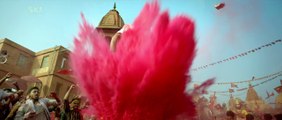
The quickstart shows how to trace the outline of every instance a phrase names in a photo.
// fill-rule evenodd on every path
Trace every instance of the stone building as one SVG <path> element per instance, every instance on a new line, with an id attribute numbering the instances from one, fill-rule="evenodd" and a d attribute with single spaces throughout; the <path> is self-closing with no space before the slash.
<path id="1" fill-rule="evenodd" d="M 7 60 L 5 64 L 0 64 L 0 78 L 4 77 L 8 72 L 13 73 L 13 77 L 19 78 L 23 76 L 34 76 L 43 83 L 37 86 L 42 87 L 41 92 L 41 96 L 45 96 L 50 94 L 50 92 L 55 91 L 61 99 L 63 98 L 66 92 L 71 85 L 71 84 L 75 84 L 73 79 L 71 75 L 65 74 L 59 74 L 58 71 L 63 70 L 69 70 L 70 68 L 68 64 L 69 60 L 69 55 L 70 51 L 62 46 L 57 46 L 37 52 L 34 52 L 25 47 L 18 44 L 6 38 L 0 40 L 0 51 L 5 51 L 8 55 L 6 56 Z M 104 34 L 108 42 L 110 43 L 111 37 L 119 30 L 124 26 L 124 22 L 118 11 L 116 9 L 116 3 L 114 6 L 101 20 L 98 27 L 96 29 Z M 77 95 L 78 90 L 74 90 L 70 97 Z M 9 86 L 1 85 L 0 88 L 11 87 Z M 34 84 L 29 84 L 28 87 L 34 86 Z"/>

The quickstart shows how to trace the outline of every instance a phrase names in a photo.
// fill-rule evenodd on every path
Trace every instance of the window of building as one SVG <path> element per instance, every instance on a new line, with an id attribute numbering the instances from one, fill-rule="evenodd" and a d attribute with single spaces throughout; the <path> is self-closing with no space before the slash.
<path id="1" fill-rule="evenodd" d="M 58 95 L 60 92 L 60 88 L 61 90 L 62 84 L 61 83 L 57 83 L 55 90 L 55 91 Z"/>
<path id="2" fill-rule="evenodd" d="M 42 60 L 40 68 L 43 68 L 48 66 L 49 60 L 49 56 L 44 56 Z"/>
<path id="3" fill-rule="evenodd" d="M 23 67 L 26 65 L 27 61 L 27 57 L 25 55 L 21 54 L 20 53 L 17 63 L 17 65 Z"/>
<path id="4" fill-rule="evenodd" d="M 60 66 L 61 69 L 66 67 L 66 65 L 65 65 L 67 62 L 67 58 L 64 57 L 62 60 L 61 67 Z"/>

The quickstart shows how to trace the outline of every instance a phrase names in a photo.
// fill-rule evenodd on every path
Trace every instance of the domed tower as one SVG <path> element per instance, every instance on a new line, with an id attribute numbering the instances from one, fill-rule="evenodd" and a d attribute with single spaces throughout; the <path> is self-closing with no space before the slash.
<path id="1" fill-rule="evenodd" d="M 267 104 L 267 102 L 266 104 L 264 100 L 260 98 L 255 90 L 251 84 L 249 84 L 249 88 L 248 89 L 246 98 L 247 108 L 253 111 L 263 111 L 269 109 L 270 109 L 270 105 Z"/>
<path id="2" fill-rule="evenodd" d="M 260 100 L 260 99 L 257 94 L 257 93 L 251 84 L 249 84 L 249 87 L 247 92 L 246 101 L 251 101 Z"/>
<path id="3" fill-rule="evenodd" d="M 104 33 L 105 36 L 108 42 L 110 42 L 111 39 L 114 34 L 123 27 L 124 23 L 123 19 L 122 18 L 119 14 L 119 13 L 116 9 L 116 3 L 114 3 L 114 5 L 113 9 L 108 12 L 102 19 L 99 24 L 99 25 L 96 29 Z"/>

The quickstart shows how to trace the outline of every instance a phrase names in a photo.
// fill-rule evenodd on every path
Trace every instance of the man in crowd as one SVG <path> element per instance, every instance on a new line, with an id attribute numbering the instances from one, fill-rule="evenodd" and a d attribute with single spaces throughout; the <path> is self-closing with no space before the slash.
<path id="1" fill-rule="evenodd" d="M 235 113 L 231 111 L 227 111 L 226 114 L 227 117 L 226 120 L 236 120 L 236 118 Z"/>
<path id="2" fill-rule="evenodd" d="M 38 87 L 32 87 L 28 92 L 28 97 L 26 101 L 20 106 L 16 114 L 15 119 L 16 120 L 27 120 L 25 119 L 32 120 L 50 120 L 50 114 L 48 108 L 48 107 L 53 106 L 57 106 L 58 104 L 56 100 L 49 99 L 45 98 L 39 98 L 40 93 Z"/>
<path id="3" fill-rule="evenodd" d="M 5 118 L 9 115 L 11 108 L 12 110 L 13 104 L 11 103 L 16 103 L 19 99 L 23 93 L 23 91 L 22 90 L 14 91 L 11 89 L 8 88 L 4 89 L 0 89 L 0 118 Z M 0 81 L 0 85 L 2 85 L 6 80 L 12 76 L 12 74 L 11 73 L 7 73 Z"/>
<path id="4" fill-rule="evenodd" d="M 81 114 L 81 110 L 79 108 L 80 102 L 80 98 L 78 97 L 73 98 L 70 102 L 68 101 L 69 95 L 71 91 L 71 90 L 76 86 L 72 85 L 67 92 L 64 97 L 64 103 L 63 112 L 61 114 L 61 120 L 83 120 L 83 116 Z"/>

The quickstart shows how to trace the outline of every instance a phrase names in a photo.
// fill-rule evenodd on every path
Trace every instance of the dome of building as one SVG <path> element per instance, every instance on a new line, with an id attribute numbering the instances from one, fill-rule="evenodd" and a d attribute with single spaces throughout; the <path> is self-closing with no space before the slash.
<path id="1" fill-rule="evenodd" d="M 119 14 L 119 13 L 116 9 L 116 5 L 114 2 L 114 5 L 113 9 L 108 12 L 102 19 L 99 24 L 100 25 L 96 28 L 101 29 L 106 29 L 104 28 L 108 29 L 106 28 L 113 29 L 121 29 L 123 27 L 124 23 L 123 19 L 122 18 Z"/>
<path id="2" fill-rule="evenodd" d="M 117 31 L 118 31 L 124 26 L 124 22 L 122 18 L 119 14 L 119 13 L 116 9 L 116 3 L 114 3 L 114 5 L 113 9 L 108 12 L 101 20 L 98 26 L 99 27 L 96 27 L 97 30 L 103 33 L 108 43 L 110 43 L 111 39 Z"/>

